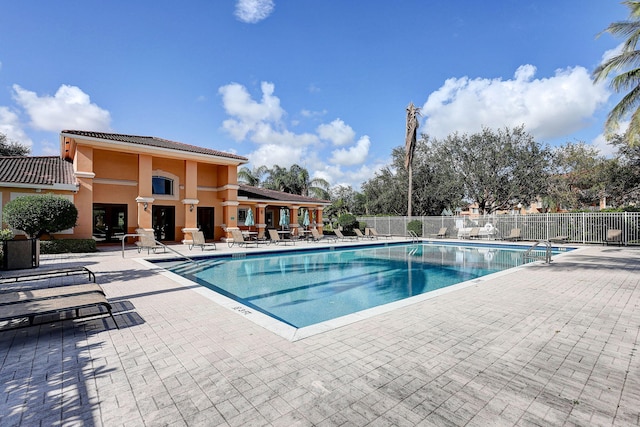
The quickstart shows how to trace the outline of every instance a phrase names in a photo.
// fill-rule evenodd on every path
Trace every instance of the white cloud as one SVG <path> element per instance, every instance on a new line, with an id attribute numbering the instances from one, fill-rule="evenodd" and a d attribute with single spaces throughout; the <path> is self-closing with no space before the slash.
<path id="1" fill-rule="evenodd" d="M 346 145 L 352 142 L 355 137 L 355 133 L 351 127 L 346 124 L 341 119 L 337 119 L 329 124 L 322 124 L 316 129 L 320 138 L 331 141 L 333 145 L 340 146 Z"/>
<path id="2" fill-rule="evenodd" d="M 21 145 L 31 147 L 33 146 L 33 142 L 24 131 L 18 115 L 7 107 L 0 106 L 0 132 L 6 135 L 9 140 L 17 142 Z"/>
<path id="3" fill-rule="evenodd" d="M 26 90 L 14 83 L 13 88 L 13 96 L 18 105 L 24 109 L 31 119 L 30 126 L 38 130 L 57 132 L 66 129 L 77 129 L 99 131 L 110 131 L 110 113 L 91 102 L 90 97 L 79 88 L 75 86 L 61 85 L 54 96 L 39 96 L 34 92 Z"/>
<path id="4" fill-rule="evenodd" d="M 294 164 L 301 164 L 304 158 L 305 149 L 302 147 L 294 147 L 272 144 L 266 144 L 261 146 L 255 151 L 249 154 L 248 157 L 252 165 L 264 165 L 270 168 L 276 165 L 287 168 Z"/>
<path id="5" fill-rule="evenodd" d="M 443 86 L 431 94 L 422 108 L 422 113 L 426 118 L 422 131 L 433 137 L 442 138 L 454 132 L 469 133 L 477 132 L 484 126 L 492 128 L 514 127 L 524 124 L 527 131 L 538 138 L 549 139 L 567 136 L 580 129 L 587 127 L 593 119 L 594 112 L 608 100 L 609 93 L 603 84 L 594 85 L 587 70 L 583 66 L 558 70 L 551 78 L 534 79 L 536 68 L 531 65 L 523 65 L 517 69 L 512 80 L 488 79 L 453 78 L 446 80 Z"/>
<path id="6" fill-rule="evenodd" d="M 235 15 L 240 21 L 247 23 L 256 23 L 267 18 L 273 11 L 274 7 L 274 2 L 271 0 L 238 0 L 236 4 Z"/>
<path id="7" fill-rule="evenodd" d="M 356 145 L 349 148 L 334 150 L 330 161 L 340 165 L 347 166 L 355 165 L 363 163 L 366 159 L 370 148 L 370 141 L 369 137 L 365 135 L 359 139 Z"/>
<path id="8" fill-rule="evenodd" d="M 248 133 L 254 131 L 264 122 L 272 122 L 276 123 L 280 122 L 284 112 L 280 106 L 280 102 L 279 98 L 273 95 L 275 87 L 272 83 L 262 82 L 261 86 L 262 94 L 262 98 L 260 102 L 254 101 L 244 86 L 234 83 L 219 88 L 218 92 L 222 95 L 224 108 L 227 114 L 234 117 L 223 122 L 223 127 L 237 142 L 245 139 Z"/>

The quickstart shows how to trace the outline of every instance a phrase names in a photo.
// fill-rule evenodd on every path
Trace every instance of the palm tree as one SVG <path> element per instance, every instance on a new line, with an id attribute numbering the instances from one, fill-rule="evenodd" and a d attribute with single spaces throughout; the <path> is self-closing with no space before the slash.
<path id="1" fill-rule="evenodd" d="M 615 72 L 619 73 L 611 81 L 610 86 L 615 92 L 629 91 L 608 115 L 605 124 L 606 134 L 614 135 L 620 121 L 631 114 L 631 118 L 627 132 L 627 137 L 630 145 L 636 145 L 640 140 L 640 68 L 636 68 L 640 63 L 640 52 L 636 48 L 640 35 L 640 1 L 629 1 L 622 2 L 630 9 L 629 19 L 625 21 L 615 22 L 603 31 L 618 37 L 627 37 L 620 53 L 606 60 L 593 71 L 594 83 L 602 81 Z"/>
<path id="2" fill-rule="evenodd" d="M 262 181 L 262 177 L 269 171 L 267 167 L 263 165 L 259 167 L 251 169 L 247 167 L 242 167 L 238 172 L 238 180 L 250 186 L 259 187 Z"/>
<path id="3" fill-rule="evenodd" d="M 321 178 L 310 179 L 309 172 L 304 168 L 294 163 L 288 170 L 277 165 L 268 170 L 269 175 L 264 183 L 264 187 L 267 188 L 284 192 L 306 196 L 311 196 L 316 198 L 328 200 L 330 196 L 328 192 L 330 185 L 327 181 Z"/>

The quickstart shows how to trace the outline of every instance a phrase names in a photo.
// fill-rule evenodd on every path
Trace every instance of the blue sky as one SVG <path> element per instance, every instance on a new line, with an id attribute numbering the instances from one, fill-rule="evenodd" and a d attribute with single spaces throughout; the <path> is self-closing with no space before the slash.
<path id="1" fill-rule="evenodd" d="M 0 4 L 0 131 L 17 141 L 31 146 L 33 155 L 59 154 L 58 135 L 62 129 L 90 130 L 159 137 L 248 156 L 253 166 L 299 164 L 335 185 L 351 185 L 356 189 L 389 161 L 392 148 L 405 144 L 405 108 L 411 101 L 424 111 L 419 131 L 441 138 L 453 132 L 472 133 L 484 126 L 495 128 L 524 124 L 539 142 L 555 145 L 568 141 L 586 141 L 610 152 L 601 135 L 604 118 L 618 98 L 606 85 L 594 86 L 589 75 L 606 54 L 622 42 L 607 35 L 595 37 L 612 22 L 628 18 L 627 8 L 614 0 L 399 1 L 311 0 L 173 1 L 43 1 L 20 0 Z"/>

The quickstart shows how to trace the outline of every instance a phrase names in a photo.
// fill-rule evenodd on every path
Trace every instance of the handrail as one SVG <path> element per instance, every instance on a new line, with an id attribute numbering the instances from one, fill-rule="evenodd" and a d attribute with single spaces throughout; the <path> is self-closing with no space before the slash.
<path id="1" fill-rule="evenodd" d="M 523 253 L 523 259 L 530 258 L 534 258 L 531 254 L 531 253 L 540 243 L 544 243 L 546 247 L 545 250 L 545 263 L 549 264 L 551 262 L 552 246 L 549 240 L 540 240 L 535 243 Z"/>
<path id="2" fill-rule="evenodd" d="M 173 252 L 182 258 L 184 258 L 191 262 L 195 264 L 199 264 L 196 261 L 189 257 L 185 255 L 158 241 L 154 239 L 154 243 L 159 245 Z M 134 233 L 130 234 L 126 234 L 122 236 L 122 257 L 124 258 L 125 245 L 125 241 L 127 237 L 141 237 L 145 235 Z"/>
<path id="3" fill-rule="evenodd" d="M 411 237 L 412 237 L 412 242 L 417 243 L 415 242 L 420 242 L 419 235 L 418 237 L 417 233 L 412 230 L 407 230 L 407 234 Z"/>

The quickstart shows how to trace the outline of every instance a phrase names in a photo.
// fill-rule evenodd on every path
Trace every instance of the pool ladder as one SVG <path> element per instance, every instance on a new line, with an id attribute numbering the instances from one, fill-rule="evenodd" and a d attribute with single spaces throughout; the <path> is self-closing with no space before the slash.
<path id="1" fill-rule="evenodd" d="M 421 241 L 418 235 L 412 230 L 408 230 L 407 233 L 411 238 L 413 244 L 414 243 L 418 243 Z"/>
<path id="2" fill-rule="evenodd" d="M 551 263 L 552 247 L 550 241 L 546 240 L 539 240 L 524 252 L 523 257 L 523 261 L 527 259 L 533 259 L 544 260 L 547 264 Z M 545 254 L 544 258 L 539 257 L 533 254 L 533 252 L 541 243 L 545 243 Z"/>

